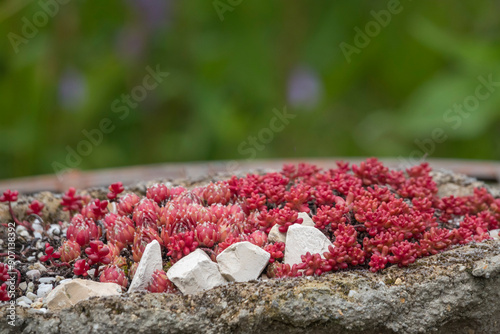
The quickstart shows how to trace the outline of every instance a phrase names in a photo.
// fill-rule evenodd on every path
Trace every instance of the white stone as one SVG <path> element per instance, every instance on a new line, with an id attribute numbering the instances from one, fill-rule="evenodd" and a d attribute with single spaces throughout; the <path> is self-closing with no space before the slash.
<path id="1" fill-rule="evenodd" d="M 47 270 L 45 266 L 39 262 L 37 262 L 30 266 L 29 265 L 29 269 L 32 270 L 37 270 L 41 272 L 42 274 L 46 272 L 47 272 Z M 39 253 L 43 255 L 45 254 L 41 253 Z"/>
<path id="2" fill-rule="evenodd" d="M 355 290 L 350 290 L 348 294 L 348 298 L 352 298 L 356 296 L 357 294 L 358 296 L 358 292 Z"/>
<path id="3" fill-rule="evenodd" d="M 23 297 L 20 297 L 16 299 L 16 303 L 18 304 L 22 302 L 27 303 L 29 306 L 32 302 L 33 301 L 26 296 L 21 296 Z"/>
<path id="4" fill-rule="evenodd" d="M 42 283 L 53 283 L 57 280 L 56 279 L 55 277 L 43 277 L 39 279 L 39 282 Z"/>
<path id="5" fill-rule="evenodd" d="M 302 263 L 301 256 L 306 254 L 308 252 L 312 254 L 317 253 L 321 254 L 323 257 L 323 253 L 328 251 L 328 247 L 332 244 L 328 238 L 319 230 L 314 227 L 307 226 L 303 226 L 300 224 L 293 224 L 288 228 L 285 249 L 284 263 L 290 265 Z"/>
<path id="6" fill-rule="evenodd" d="M 32 226 L 33 230 L 38 232 L 43 233 L 44 229 L 41 223 L 37 218 L 33 223 Z"/>
<path id="7" fill-rule="evenodd" d="M 64 279 L 60 281 L 60 284 L 63 284 L 71 281 L 73 279 L 71 278 L 67 278 L 69 279 Z"/>
<path id="8" fill-rule="evenodd" d="M 36 279 L 40 278 L 41 274 L 39 270 L 34 269 L 26 272 L 26 277 L 33 281 L 38 280 Z"/>
<path id="9" fill-rule="evenodd" d="M 48 294 L 45 300 L 47 307 L 52 311 L 58 311 L 65 308 L 70 307 L 76 304 L 80 301 L 96 296 L 105 296 L 120 295 L 122 291 L 122 287 L 120 285 L 113 283 L 104 283 L 81 279 L 75 279 L 59 285 Z"/>
<path id="10" fill-rule="evenodd" d="M 34 238 L 38 239 L 42 239 L 42 237 L 43 237 L 41 233 L 37 231 L 36 230 L 33 234 Z"/>
<path id="11" fill-rule="evenodd" d="M 308 214 L 304 212 L 300 212 L 298 215 L 298 218 L 302 218 L 303 220 L 304 221 L 300 224 L 303 226 L 309 226 L 314 227 L 315 225 L 314 221 L 311 218 Z"/>
<path id="12" fill-rule="evenodd" d="M 150 282 L 152 278 L 153 273 L 157 270 L 161 270 L 163 265 L 162 264 L 161 248 L 159 242 L 155 240 L 146 246 L 143 254 L 128 291 L 129 293 L 136 291 L 145 290 Z"/>
<path id="13" fill-rule="evenodd" d="M 498 240 L 500 239 L 499 234 L 500 229 L 494 229 L 496 230 L 491 230 L 489 231 L 489 235 L 494 239 Z"/>
<path id="14" fill-rule="evenodd" d="M 26 307 L 29 308 L 30 306 L 29 304 L 24 301 L 20 301 L 16 303 L 18 304 L 17 305 L 22 307 Z"/>
<path id="15" fill-rule="evenodd" d="M 33 262 L 37 259 L 36 258 L 35 256 L 31 256 L 27 258 L 28 262 Z"/>
<path id="16" fill-rule="evenodd" d="M 59 225 L 57 224 L 51 224 L 47 232 L 50 236 L 56 236 L 61 235 L 61 229 Z"/>
<path id="17" fill-rule="evenodd" d="M 16 230 L 16 234 L 20 235 L 21 233 L 26 232 L 27 232 L 27 231 L 26 227 L 25 227 L 21 225 L 17 225 Z"/>
<path id="18" fill-rule="evenodd" d="M 229 281 L 244 282 L 257 279 L 260 275 L 268 263 L 270 258 L 270 254 L 261 248 L 247 241 L 236 243 L 230 246 L 217 256 L 217 261 L 219 268 L 221 274 Z"/>
<path id="19" fill-rule="evenodd" d="M 41 240 L 37 240 L 37 243 L 36 241 L 35 247 L 39 250 L 40 250 L 44 251 L 45 249 L 45 245 L 46 243 Z"/>
<path id="20" fill-rule="evenodd" d="M 53 285 L 51 284 L 47 284 L 43 283 L 38 286 L 37 295 L 39 298 L 43 298 L 47 296 L 48 293 L 53 290 Z"/>
<path id="21" fill-rule="evenodd" d="M 199 249 L 196 249 L 195 251 L 182 258 L 171 267 L 167 272 L 167 276 L 177 287 L 183 294 L 192 294 L 218 286 L 226 283 L 226 281 L 219 271 L 217 264 L 212 261 L 206 253 Z"/>
<path id="22" fill-rule="evenodd" d="M 31 292 L 29 292 L 26 294 L 26 298 L 27 296 L 31 301 L 35 301 L 38 298 L 37 295 Z"/>
<path id="23" fill-rule="evenodd" d="M 27 287 L 27 283 L 24 281 L 19 284 L 19 288 L 23 291 L 26 291 Z"/>
<path id="24" fill-rule="evenodd" d="M 279 231 L 279 229 L 280 225 L 276 224 L 271 228 L 271 229 L 268 235 L 268 242 L 273 243 L 277 242 L 281 242 L 285 243 L 286 241 L 286 233 L 283 233 Z"/>

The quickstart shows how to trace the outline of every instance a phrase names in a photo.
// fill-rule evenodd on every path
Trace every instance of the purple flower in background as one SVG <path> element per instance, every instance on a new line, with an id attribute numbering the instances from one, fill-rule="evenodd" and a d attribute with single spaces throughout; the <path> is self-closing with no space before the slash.
<path id="1" fill-rule="evenodd" d="M 129 5 L 134 12 L 138 13 L 144 22 L 145 25 L 149 28 L 155 29 L 169 21 L 170 17 L 172 1 L 170 0 L 128 0 Z"/>
<path id="2" fill-rule="evenodd" d="M 140 58 L 143 53 L 145 49 L 147 36 L 143 30 L 135 28 L 129 27 L 125 27 L 120 30 L 117 38 L 116 45 L 116 52 L 119 57 L 126 60 L 132 62 Z"/>
<path id="3" fill-rule="evenodd" d="M 86 98 L 87 91 L 86 90 L 86 83 L 82 73 L 72 68 L 63 72 L 59 81 L 58 90 L 58 94 L 59 104 L 65 109 L 73 111 L 77 110 L 83 103 Z"/>
<path id="4" fill-rule="evenodd" d="M 304 107 L 310 109 L 314 108 L 319 101 L 322 93 L 322 86 L 317 74 L 312 69 L 305 67 L 296 67 L 292 72 L 288 84 L 288 101 L 292 107 Z"/>

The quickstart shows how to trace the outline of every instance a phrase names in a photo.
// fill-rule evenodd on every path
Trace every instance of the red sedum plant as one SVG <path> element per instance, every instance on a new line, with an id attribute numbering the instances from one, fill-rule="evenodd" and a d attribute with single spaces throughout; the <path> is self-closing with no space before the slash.
<path id="1" fill-rule="evenodd" d="M 61 261 L 71 262 L 76 275 L 85 276 L 92 265 L 97 270 L 93 279 L 97 279 L 100 267 L 106 266 L 99 279 L 106 282 L 116 282 L 125 288 L 132 279 L 147 244 L 154 240 L 159 241 L 167 267 L 200 247 L 213 258 L 232 244 L 242 241 L 248 241 L 266 250 L 271 256 L 267 270 L 268 276 L 277 278 L 316 275 L 358 266 L 376 272 L 391 265 L 408 266 L 421 257 L 434 255 L 452 246 L 482 241 L 490 238 L 487 232 L 500 227 L 500 199 L 494 198 L 485 188 L 475 189 L 471 196 L 439 198 L 436 184 L 430 175 L 431 169 L 426 163 L 402 171 L 389 169 L 373 157 L 357 165 L 339 162 L 336 168 L 323 170 L 311 164 L 285 165 L 282 171 L 263 174 L 250 174 L 188 190 L 182 187 L 169 187 L 164 184 L 157 184 L 147 189 L 145 196 L 124 192 L 123 184 L 117 183 L 110 186 L 107 198 L 117 203 L 109 206 L 108 200 L 83 198 L 72 187 L 63 195 L 61 206 L 71 213 L 71 222 L 66 234 L 67 239 L 59 250 Z M 299 212 L 305 212 L 313 219 L 316 228 L 334 243 L 325 254 L 307 254 L 302 257 L 302 263 L 291 266 L 283 263 L 285 244 L 268 242 L 268 234 L 275 225 L 284 234 L 292 224 L 302 224 Z M 175 292 L 164 271 L 157 271 L 148 288 L 153 292 Z M 7 191 L 0 197 L 0 201 L 11 203 L 17 201 L 17 192 Z M 44 205 L 32 202 L 29 212 L 39 214 Z M 51 262 L 57 254 L 53 249 L 45 255 Z"/>

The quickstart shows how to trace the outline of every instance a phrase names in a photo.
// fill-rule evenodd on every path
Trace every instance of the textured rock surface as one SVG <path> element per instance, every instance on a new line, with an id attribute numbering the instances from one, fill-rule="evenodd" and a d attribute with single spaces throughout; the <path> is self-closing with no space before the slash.
<path id="1" fill-rule="evenodd" d="M 270 254 L 261 248 L 247 241 L 236 243 L 230 246 L 217 256 L 217 262 L 219 266 L 220 273 L 229 281 L 244 282 L 257 279 L 260 275 L 268 263 L 270 258 Z"/>
<path id="2" fill-rule="evenodd" d="M 309 251 L 311 254 L 318 253 L 322 254 L 328 251 L 328 246 L 332 244 L 322 232 L 314 227 L 308 226 L 303 226 L 299 224 L 294 224 L 289 227 L 287 233 L 287 238 L 286 242 L 284 263 L 291 265 L 301 263 L 301 255 L 305 255 Z"/>
<path id="3" fill-rule="evenodd" d="M 96 296 L 104 296 L 117 295 L 121 294 L 122 289 L 120 285 L 113 283 L 103 283 L 80 279 L 74 279 L 58 286 L 48 294 L 45 301 L 48 307 L 52 311 L 57 311 L 72 306 L 85 299 Z"/>
<path id="4" fill-rule="evenodd" d="M 152 278 L 153 273 L 157 270 L 161 270 L 163 268 L 162 261 L 161 249 L 160 245 L 158 241 L 154 240 L 146 246 L 142 257 L 135 273 L 133 279 L 129 288 L 128 292 L 133 292 L 146 289 Z"/>
<path id="5" fill-rule="evenodd" d="M 497 333 L 500 326 L 500 274 L 499 269 L 500 241 L 489 241 L 462 247 L 420 260 L 406 268 L 391 267 L 380 273 L 372 273 L 367 270 L 358 270 L 332 273 L 316 278 L 301 278 L 229 284 L 194 295 L 175 295 L 136 293 L 82 301 L 75 306 L 57 313 L 33 314 L 24 308 L 17 308 L 16 330 L 20 332 L 31 333 L 136 333 L 139 328 L 143 332 L 196 333 L 336 333 L 423 333 L 435 331 L 439 333 Z M 473 276 L 482 268 L 487 264 L 493 267 L 488 276 Z M 0 332 L 10 333 L 13 329 L 4 320 L 0 325 Z M 0 307 L 0 317 L 6 320 L 7 306 Z M 348 297 L 352 289 L 358 293 Z"/>
<path id="6" fill-rule="evenodd" d="M 222 276 L 219 271 L 217 264 L 211 260 L 207 254 L 200 249 L 196 249 L 195 251 L 184 257 L 173 265 L 167 272 L 167 276 L 183 294 L 192 294 L 218 286 L 226 283 L 226 280 Z"/>

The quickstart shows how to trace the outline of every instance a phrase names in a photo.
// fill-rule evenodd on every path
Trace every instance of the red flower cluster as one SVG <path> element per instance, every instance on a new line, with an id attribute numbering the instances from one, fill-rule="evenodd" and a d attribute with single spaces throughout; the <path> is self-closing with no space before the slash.
<path id="1" fill-rule="evenodd" d="M 200 247 L 214 257 L 232 244 L 242 241 L 248 241 L 266 250 L 271 256 L 267 272 L 270 277 L 315 275 L 356 266 L 364 266 L 375 272 L 389 265 L 407 266 L 420 257 L 436 254 L 453 245 L 481 241 L 489 238 L 488 230 L 500 228 L 500 199 L 496 199 L 485 189 L 476 189 L 471 196 L 438 198 L 437 187 L 430 174 L 430 166 L 423 164 L 401 171 L 390 170 L 374 157 L 355 166 L 339 161 L 336 168 L 323 170 L 311 164 L 285 165 L 281 172 L 248 175 L 240 178 L 236 177 L 190 190 L 158 184 L 148 188 L 145 197 L 131 193 L 116 197 L 124 191 L 121 182 L 109 186 L 108 199 L 117 199 L 116 212 L 108 213 L 108 201 L 88 198 L 85 203 L 72 187 L 63 195 L 62 208 L 74 214 L 67 232 L 67 239 L 60 248 L 61 260 L 74 263 L 74 274 L 86 276 L 90 267 L 102 264 L 107 265 L 100 277 L 100 281 L 115 282 L 125 287 L 132 278 L 147 244 L 154 240 L 158 241 L 167 257 L 167 262 L 174 263 Z M 285 244 L 268 242 L 268 233 L 275 226 L 284 234 L 292 224 L 301 224 L 299 212 L 307 212 L 317 227 L 334 243 L 325 254 L 307 254 L 302 257 L 302 263 L 291 266 L 283 263 Z M 162 292 L 173 290 L 163 271 L 156 273 L 149 291 Z M 17 200 L 17 192 L 6 191 L 0 200 L 10 202 Z M 40 213 L 43 205 L 33 202 L 29 212 Z M 47 259 L 57 256 L 52 250 Z"/>

